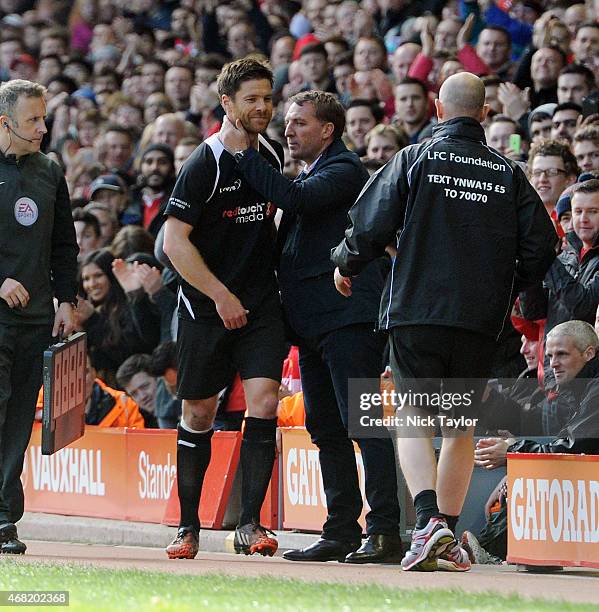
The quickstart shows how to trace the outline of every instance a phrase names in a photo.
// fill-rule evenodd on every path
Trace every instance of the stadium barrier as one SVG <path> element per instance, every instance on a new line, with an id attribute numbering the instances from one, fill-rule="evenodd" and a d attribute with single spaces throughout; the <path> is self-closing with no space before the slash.
<path id="1" fill-rule="evenodd" d="M 529 565 L 590 567 L 599 568 L 599 456 L 559 454 L 545 454 L 509 453 L 507 465 L 508 483 L 508 562 Z"/>

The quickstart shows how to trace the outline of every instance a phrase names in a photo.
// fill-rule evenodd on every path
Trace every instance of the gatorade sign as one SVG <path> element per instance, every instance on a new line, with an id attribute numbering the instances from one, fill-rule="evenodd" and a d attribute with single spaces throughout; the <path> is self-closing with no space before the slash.
<path id="1" fill-rule="evenodd" d="M 508 454 L 508 562 L 525 564 L 599 567 L 599 456 L 570 455 L 520 454 Z"/>

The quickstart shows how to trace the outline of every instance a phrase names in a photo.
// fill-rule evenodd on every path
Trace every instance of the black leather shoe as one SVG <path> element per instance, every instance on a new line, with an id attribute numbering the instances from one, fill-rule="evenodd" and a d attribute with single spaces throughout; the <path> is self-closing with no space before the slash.
<path id="1" fill-rule="evenodd" d="M 330 561 L 335 560 L 343 563 L 347 555 L 359 547 L 359 543 L 354 543 L 343 541 L 321 539 L 305 548 L 286 551 L 283 555 L 285 559 L 293 561 Z"/>
<path id="2" fill-rule="evenodd" d="M 0 525 L 0 554 L 23 554 L 26 550 L 26 545 L 22 542 L 18 540 L 18 537 L 16 525 L 12 523 L 5 523 Z"/>
<path id="3" fill-rule="evenodd" d="M 386 563 L 401 562 L 403 554 L 403 547 L 399 535 L 373 535 L 368 536 L 359 549 L 347 555 L 345 562 L 354 564 L 377 563 Z"/>

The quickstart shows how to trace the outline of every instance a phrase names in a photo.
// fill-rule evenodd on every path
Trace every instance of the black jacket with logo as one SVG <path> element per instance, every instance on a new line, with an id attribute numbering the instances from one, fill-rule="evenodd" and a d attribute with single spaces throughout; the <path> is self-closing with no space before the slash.
<path id="1" fill-rule="evenodd" d="M 387 245 L 394 243 L 398 251 L 381 300 L 380 325 L 386 329 L 403 325 L 438 325 L 469 329 L 495 338 L 499 335 L 509 316 L 516 291 L 542 279 L 555 257 L 556 233 L 540 199 L 519 166 L 486 145 L 483 128 L 473 118 L 460 117 L 437 124 L 431 141 L 403 149 L 379 171 L 372 176 L 349 213 L 350 225 L 343 240 L 333 253 L 333 260 L 345 276 L 357 275 L 368 262 L 382 254 Z"/>
<path id="2" fill-rule="evenodd" d="M 569 247 L 558 256 L 548 271 L 543 283 L 530 288 L 519 296 L 523 315 L 528 320 L 546 319 L 545 335 L 558 324 L 571 320 L 582 320 L 594 325 L 597 306 L 599 302 L 599 236 L 593 246 L 581 256 L 583 244 L 574 231 L 567 234 Z"/>
<path id="3" fill-rule="evenodd" d="M 18 161 L 14 155 L 5 156 L 0 152 L 0 286 L 8 277 L 20 282 L 29 293 L 30 300 L 25 308 L 9 308 L 4 300 L 0 300 L 0 324 L 46 324 L 52 321 L 54 315 L 53 298 L 63 301 L 74 302 L 77 294 L 77 257 L 78 251 L 67 186 L 63 173 L 58 165 L 40 152 L 19 157 Z"/>

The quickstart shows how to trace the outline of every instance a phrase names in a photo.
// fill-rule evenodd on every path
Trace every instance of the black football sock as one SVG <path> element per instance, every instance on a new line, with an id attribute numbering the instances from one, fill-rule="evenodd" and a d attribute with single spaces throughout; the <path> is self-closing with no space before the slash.
<path id="1" fill-rule="evenodd" d="M 447 522 L 449 529 L 455 534 L 456 529 L 458 521 L 459 521 L 459 515 L 455 516 L 444 514 L 443 515 Z"/>
<path id="2" fill-rule="evenodd" d="M 264 419 L 252 417 L 245 417 L 245 428 L 241 448 L 240 457 L 242 476 L 241 510 L 239 522 L 239 526 L 254 522 L 259 523 L 261 509 L 271 477 L 276 453 L 276 435 L 277 419 Z"/>
<path id="3" fill-rule="evenodd" d="M 213 430 L 205 432 L 190 432 L 179 424 L 177 428 L 177 485 L 181 511 L 180 526 L 185 527 L 190 526 L 199 531 L 200 527 L 198 514 L 200 498 L 205 474 L 211 459 L 211 441 Z"/>
<path id="4" fill-rule="evenodd" d="M 415 529 L 419 530 L 425 528 L 431 518 L 440 515 L 437 503 L 437 496 L 435 490 L 423 490 L 414 497 L 414 504 L 416 512 L 416 520 Z"/>

